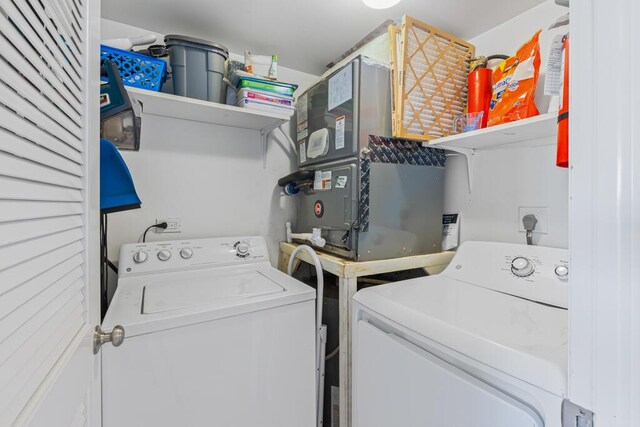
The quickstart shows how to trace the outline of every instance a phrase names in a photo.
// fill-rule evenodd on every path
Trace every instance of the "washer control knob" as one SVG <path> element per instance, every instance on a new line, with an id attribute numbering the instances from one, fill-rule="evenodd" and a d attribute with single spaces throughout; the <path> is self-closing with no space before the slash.
<path id="1" fill-rule="evenodd" d="M 193 254 L 193 250 L 191 248 L 185 247 L 180 250 L 180 255 L 183 259 L 187 259 L 191 258 Z"/>
<path id="2" fill-rule="evenodd" d="M 567 280 L 568 278 L 569 271 L 568 267 L 564 265 L 560 265 L 555 268 L 555 273 L 557 277 L 561 280 Z"/>
<path id="3" fill-rule="evenodd" d="M 516 276 L 521 277 L 526 277 L 531 275 L 535 270 L 534 265 L 530 260 L 524 257 L 517 257 L 512 260 L 511 266 L 511 270 Z"/>
<path id="4" fill-rule="evenodd" d="M 166 261 L 171 258 L 171 254 L 172 255 L 170 251 L 166 249 L 163 249 L 158 252 L 157 256 L 160 261 Z"/>
<path id="5" fill-rule="evenodd" d="M 138 251 L 134 253 L 133 257 L 133 261 L 137 264 L 144 263 L 148 258 L 148 256 L 146 252 L 142 251 Z"/>
<path id="6" fill-rule="evenodd" d="M 236 254 L 239 257 L 245 258 L 245 257 L 249 256 L 250 246 L 248 243 L 244 242 L 238 242 L 235 244 Z"/>

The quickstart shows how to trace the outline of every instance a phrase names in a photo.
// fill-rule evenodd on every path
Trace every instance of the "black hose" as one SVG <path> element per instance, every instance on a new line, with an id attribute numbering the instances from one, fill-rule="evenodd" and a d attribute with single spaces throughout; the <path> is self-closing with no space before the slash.
<path id="1" fill-rule="evenodd" d="M 487 57 L 487 61 L 495 60 L 496 59 L 500 59 L 505 60 L 509 58 L 509 56 L 508 55 L 496 54 L 495 55 L 491 55 Z"/>

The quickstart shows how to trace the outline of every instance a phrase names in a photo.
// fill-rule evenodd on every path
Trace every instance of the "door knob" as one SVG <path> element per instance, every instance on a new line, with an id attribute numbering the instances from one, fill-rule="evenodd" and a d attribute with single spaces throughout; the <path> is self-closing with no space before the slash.
<path id="1" fill-rule="evenodd" d="M 101 327 L 97 325 L 94 330 L 93 341 L 93 353 L 97 354 L 103 344 L 111 342 L 114 347 L 120 346 L 123 342 L 125 338 L 125 331 L 123 327 L 119 325 L 114 326 L 111 333 L 106 333 L 102 331 Z"/>

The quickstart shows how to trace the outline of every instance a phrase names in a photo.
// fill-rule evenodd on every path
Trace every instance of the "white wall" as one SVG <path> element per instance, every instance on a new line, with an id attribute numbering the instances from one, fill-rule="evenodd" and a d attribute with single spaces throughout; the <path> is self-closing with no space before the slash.
<path id="1" fill-rule="evenodd" d="M 519 207 L 548 207 L 548 234 L 534 234 L 534 244 L 566 248 L 568 244 L 568 170 L 555 167 L 555 138 L 534 142 L 535 147 L 510 147 L 476 152 L 473 194 L 468 192 L 466 159 L 461 155 L 449 155 L 445 183 L 445 211 L 461 213 L 461 240 L 484 240 L 525 243 L 525 234 L 519 231 Z M 477 54 L 486 55 L 501 53 L 511 55 L 539 29 L 543 29 L 540 40 L 542 58 L 541 73 L 545 70 L 550 46 L 553 36 L 567 31 L 567 27 L 550 31 L 546 29 L 559 17 L 566 13 L 567 9 L 554 4 L 553 0 L 544 3 L 469 41 L 477 47 Z M 550 99 L 542 95 L 544 76 L 539 80 L 539 90 L 535 97 L 541 114 L 548 111 Z"/>
<path id="2" fill-rule="evenodd" d="M 110 257 L 115 260 L 120 244 L 136 241 L 144 229 L 159 217 L 177 217 L 182 219 L 183 230 L 182 234 L 148 234 L 149 240 L 245 234 L 261 234 L 269 237 L 271 261 L 275 263 L 277 258 L 277 241 L 284 237 L 284 222 L 295 217 L 294 200 L 280 197 L 275 181 L 295 168 L 288 146 L 281 134 L 269 139 L 267 169 L 263 170 L 257 133 L 193 122 L 147 116 L 144 120 L 141 152 L 124 154 L 143 204 L 142 209 L 110 215 Z M 555 167 L 555 145 L 538 147 L 510 148 L 479 152 L 476 158 L 473 194 L 469 194 L 465 159 L 461 156 L 450 156 L 446 172 L 445 195 L 445 210 L 462 213 L 461 240 L 488 240 L 524 243 L 524 234 L 519 232 L 518 206 L 544 206 L 548 208 L 549 234 L 534 235 L 534 242 L 547 246 L 567 247 L 568 195 L 567 170 Z M 546 28 L 567 10 L 549 1 L 472 40 L 479 54 L 505 53 L 512 54 L 539 28 Z M 151 32 L 103 18 L 102 39 L 145 34 Z M 299 94 L 317 77 L 279 66 L 279 79 L 300 84 Z M 543 56 L 542 73 L 552 36 L 544 30 L 540 39 Z M 545 99 L 538 98 L 542 113 L 546 112 Z"/>
<path id="3" fill-rule="evenodd" d="M 164 36 L 163 34 L 111 20 L 103 18 L 101 21 L 101 40 L 125 37 L 134 37 L 143 35 L 154 34 L 158 37 L 156 44 L 164 44 Z M 297 92 L 299 94 L 304 92 L 313 81 L 317 79 L 317 76 L 282 66 L 278 66 L 278 79 L 285 82 L 295 83 L 299 85 Z M 237 60 L 244 62 L 244 53 L 230 52 L 230 59 Z"/>
<path id="4" fill-rule="evenodd" d="M 182 234 L 157 234 L 150 230 L 146 240 L 157 240 L 239 235 L 265 235 L 269 239 L 271 263 L 277 263 L 277 242 L 285 238 L 284 222 L 294 218 L 295 207 L 291 198 L 281 197 L 276 183 L 277 179 L 291 172 L 295 166 L 295 159 L 290 153 L 291 148 L 279 131 L 274 131 L 268 142 L 266 169 L 263 169 L 259 136 L 257 132 L 177 119 L 143 115 L 141 147 L 140 152 L 122 152 L 133 176 L 137 191 L 142 201 L 141 209 L 109 215 L 109 243 L 111 259 L 117 260 L 119 247 L 124 243 L 135 242 L 147 226 L 155 223 L 156 218 L 176 217 L 182 220 Z M 152 32 L 108 20 L 102 19 L 102 39 L 141 35 Z M 300 84 L 299 93 L 317 77 L 279 66 L 279 80 Z M 290 127 L 286 124 L 281 127 L 288 133 Z"/>

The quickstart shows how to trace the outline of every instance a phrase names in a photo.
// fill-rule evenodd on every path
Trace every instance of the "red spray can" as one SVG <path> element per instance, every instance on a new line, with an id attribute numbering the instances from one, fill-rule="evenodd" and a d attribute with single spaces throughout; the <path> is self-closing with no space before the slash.
<path id="1" fill-rule="evenodd" d="M 478 57 L 473 59 L 472 62 L 475 62 L 475 66 L 468 75 L 468 95 L 467 112 L 470 114 L 483 112 L 483 116 L 481 120 L 481 128 L 485 128 L 487 125 L 490 103 L 492 96 L 493 83 L 492 80 L 493 70 L 487 67 L 489 61 L 495 59 L 505 59 L 509 57 L 502 55 L 493 55 L 488 57 Z"/>
<path id="2" fill-rule="evenodd" d="M 483 116 L 481 120 L 480 128 L 485 128 L 487 124 L 490 103 L 492 96 L 492 70 L 487 68 L 477 68 L 468 75 L 468 114 L 483 112 Z"/>

